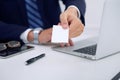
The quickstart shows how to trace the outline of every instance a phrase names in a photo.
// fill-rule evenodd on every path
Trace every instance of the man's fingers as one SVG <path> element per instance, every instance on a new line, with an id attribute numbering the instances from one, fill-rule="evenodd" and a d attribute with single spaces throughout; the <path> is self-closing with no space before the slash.
<path id="1" fill-rule="evenodd" d="M 67 15 L 64 13 L 63 12 L 60 16 L 60 20 L 61 24 L 64 29 L 68 28 L 68 24 Z"/>
<path id="2" fill-rule="evenodd" d="M 70 38 L 69 41 L 70 46 L 74 46 L 74 44 L 72 40 Z"/>
<path id="3" fill-rule="evenodd" d="M 60 43 L 60 46 L 63 47 L 66 45 L 64 43 Z"/>
<path id="4" fill-rule="evenodd" d="M 68 43 L 60 43 L 61 48 L 62 47 L 65 47 L 74 46 L 74 44 L 72 40 L 70 38 Z"/>

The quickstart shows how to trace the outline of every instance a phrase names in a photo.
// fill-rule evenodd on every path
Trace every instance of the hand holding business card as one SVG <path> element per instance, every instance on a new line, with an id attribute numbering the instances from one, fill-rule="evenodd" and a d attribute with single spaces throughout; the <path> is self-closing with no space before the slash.
<path id="1" fill-rule="evenodd" d="M 58 25 L 53 25 L 52 38 L 51 42 L 54 43 L 68 43 L 69 39 L 69 29 L 63 29 L 62 26 Z"/>

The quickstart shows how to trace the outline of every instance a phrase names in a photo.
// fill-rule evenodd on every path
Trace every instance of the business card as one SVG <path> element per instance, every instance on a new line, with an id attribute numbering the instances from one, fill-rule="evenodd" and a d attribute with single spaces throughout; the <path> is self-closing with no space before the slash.
<path id="1" fill-rule="evenodd" d="M 54 43 L 68 43 L 69 37 L 69 29 L 63 29 L 62 26 L 58 25 L 53 25 L 52 35 L 52 39 L 51 42 Z"/>

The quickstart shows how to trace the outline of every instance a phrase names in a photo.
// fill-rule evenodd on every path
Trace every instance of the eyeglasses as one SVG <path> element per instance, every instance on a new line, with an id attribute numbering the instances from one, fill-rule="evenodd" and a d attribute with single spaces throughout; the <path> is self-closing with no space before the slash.
<path id="1" fill-rule="evenodd" d="M 6 43 L 0 43 L 0 51 L 3 51 L 7 49 L 8 48 L 16 48 L 21 46 L 20 42 L 18 41 L 10 41 Z"/>

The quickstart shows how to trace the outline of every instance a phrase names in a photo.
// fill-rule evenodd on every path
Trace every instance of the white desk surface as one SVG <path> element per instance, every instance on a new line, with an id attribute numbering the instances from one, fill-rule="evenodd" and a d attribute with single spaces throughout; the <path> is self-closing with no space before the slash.
<path id="1" fill-rule="evenodd" d="M 114 75 L 120 71 L 120 54 L 118 54 L 102 59 L 97 61 L 93 61 L 89 60 L 83 58 L 70 55 L 54 51 L 51 49 L 51 45 L 34 45 L 35 47 L 35 49 L 31 51 L 15 56 L 11 58 L 5 59 L 0 59 L 0 80 L 111 80 L 111 79 Z M 74 41 L 81 40 L 90 37 L 97 36 L 98 30 L 97 28 L 87 27 L 86 26 L 84 33 L 79 37 L 72 40 Z M 25 65 L 25 61 L 29 59 L 42 53 L 45 53 L 46 55 L 45 57 L 28 66 Z"/>

